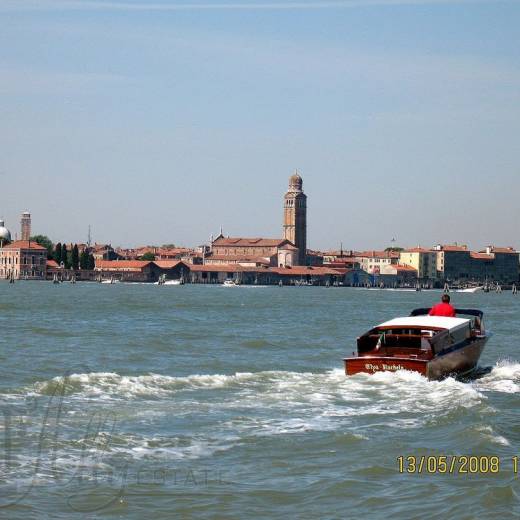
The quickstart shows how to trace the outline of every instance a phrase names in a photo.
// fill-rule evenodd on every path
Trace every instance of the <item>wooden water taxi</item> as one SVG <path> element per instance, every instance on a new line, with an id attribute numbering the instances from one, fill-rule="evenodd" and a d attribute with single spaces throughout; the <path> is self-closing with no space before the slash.
<path id="1" fill-rule="evenodd" d="M 371 374 L 382 371 L 410 370 L 418 372 L 429 379 L 441 379 L 450 375 L 466 375 L 476 368 L 479 358 L 489 337 L 484 328 L 482 311 L 471 309 L 456 309 L 457 317 L 428 316 L 429 309 L 415 309 L 410 316 L 392 319 L 373 328 L 357 339 L 357 355 L 353 351 L 353 357 L 344 359 L 346 375 L 351 375 L 362 372 Z"/>

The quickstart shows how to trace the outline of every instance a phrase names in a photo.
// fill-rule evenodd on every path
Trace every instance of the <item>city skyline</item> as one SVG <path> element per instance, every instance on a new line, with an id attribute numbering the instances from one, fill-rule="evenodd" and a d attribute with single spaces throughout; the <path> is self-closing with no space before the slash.
<path id="1" fill-rule="evenodd" d="M 204 9 L 189 9 L 177 2 L 138 3 L 136 2 L 5 2 L 0 7 L 6 21 L 0 40 L 5 51 L 0 59 L 2 106 L 0 134 L 5 150 L 0 160 L 0 178 L 4 195 L 0 212 L 12 232 L 25 208 L 34 215 L 34 231 L 62 241 L 86 241 L 89 223 L 96 242 L 126 246 L 175 242 L 182 246 L 203 244 L 222 225 L 226 234 L 238 236 L 278 236 L 282 218 L 279 201 L 289 174 L 297 167 L 305 179 L 308 196 L 308 247 L 315 250 L 340 246 L 375 250 L 390 246 L 393 237 L 401 247 L 459 242 L 477 249 L 490 244 L 520 247 L 517 231 L 520 158 L 515 141 L 520 129 L 520 40 L 516 26 L 520 5 L 509 2 L 358 2 L 313 2 L 327 7 L 311 8 L 303 2 L 238 3 L 206 2 Z"/>

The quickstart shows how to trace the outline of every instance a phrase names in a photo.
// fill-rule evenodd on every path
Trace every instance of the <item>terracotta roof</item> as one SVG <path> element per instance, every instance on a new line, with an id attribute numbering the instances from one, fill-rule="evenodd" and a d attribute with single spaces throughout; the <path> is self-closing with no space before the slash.
<path id="1" fill-rule="evenodd" d="M 138 269 L 142 269 L 153 262 L 148 261 L 134 260 L 116 260 L 112 261 L 108 260 L 96 260 L 95 265 L 95 269 L 127 269 L 131 268 Z"/>
<path id="2" fill-rule="evenodd" d="M 416 247 L 414 248 L 410 248 L 403 251 L 405 253 L 416 253 L 414 252 L 421 253 L 431 253 L 436 251 L 429 249 L 420 247 Z"/>
<path id="3" fill-rule="evenodd" d="M 397 258 L 399 257 L 399 253 L 394 251 L 380 251 L 374 250 L 372 251 L 368 251 L 360 252 L 356 253 L 355 257 L 366 258 Z"/>
<path id="4" fill-rule="evenodd" d="M 56 261 L 51 259 L 49 260 L 47 260 L 47 268 L 58 268 L 60 267 Z"/>
<path id="5" fill-rule="evenodd" d="M 399 271 L 411 271 L 416 272 L 417 270 L 411 266 L 403 264 L 396 264 L 398 265 L 393 265 L 392 267 Z"/>
<path id="6" fill-rule="evenodd" d="M 220 260 L 222 261 L 227 260 L 230 262 L 234 263 L 242 261 L 246 262 L 255 261 L 263 261 L 263 262 L 267 261 L 268 257 L 262 257 L 258 256 L 254 257 L 249 257 L 241 255 L 216 255 L 210 254 L 212 255 L 206 255 L 206 261 L 215 260 Z"/>
<path id="7" fill-rule="evenodd" d="M 514 254 L 518 254 L 517 250 L 516 252 L 512 247 L 491 247 L 490 249 L 492 253 L 499 253 Z M 481 251 L 482 253 L 485 251 Z"/>
<path id="8" fill-rule="evenodd" d="M 269 268 L 269 272 L 274 272 L 281 275 L 292 276 L 304 276 L 309 275 L 313 276 L 334 275 L 340 275 L 341 273 L 337 270 L 326 267 L 316 267 L 298 266 L 294 266 L 289 268 Z"/>
<path id="9" fill-rule="evenodd" d="M 467 246 L 465 245 L 440 245 L 440 249 L 441 251 L 452 252 L 467 252 L 469 251 Z"/>
<path id="10" fill-rule="evenodd" d="M 471 252 L 470 254 L 471 258 L 483 260 L 491 260 L 495 258 L 494 254 L 480 253 L 475 252 Z"/>
<path id="11" fill-rule="evenodd" d="M 92 247 L 93 251 L 100 251 L 108 249 L 112 250 L 113 248 L 108 244 L 94 244 Z"/>
<path id="12" fill-rule="evenodd" d="M 296 251 L 299 249 L 292 244 L 293 243 L 288 242 L 279 247 L 281 248 L 279 249 Z M 310 256 L 322 256 L 317 253 L 312 252 L 312 253 L 307 252 L 307 255 Z"/>
<path id="13" fill-rule="evenodd" d="M 226 246 L 249 247 L 274 247 L 283 245 L 289 241 L 285 239 L 251 238 L 245 238 L 241 237 L 237 238 L 229 237 L 222 237 L 216 239 L 213 243 L 214 246 Z"/>
<path id="14" fill-rule="evenodd" d="M 257 271 L 261 271 L 266 272 L 268 268 L 260 267 L 250 267 L 242 266 L 238 264 L 226 264 L 204 265 L 194 265 L 196 264 L 188 266 L 191 272 L 234 272 Z"/>
<path id="15" fill-rule="evenodd" d="M 27 241 L 19 240 L 17 241 L 12 242 L 9 244 L 4 246 L 3 249 L 25 249 L 42 250 L 46 250 L 46 248 L 38 244 L 37 242 L 33 241 Z"/>
<path id="16" fill-rule="evenodd" d="M 156 260 L 152 262 L 154 263 L 159 267 L 165 269 L 170 269 L 175 267 L 181 264 L 185 266 L 186 264 L 180 260 Z"/>

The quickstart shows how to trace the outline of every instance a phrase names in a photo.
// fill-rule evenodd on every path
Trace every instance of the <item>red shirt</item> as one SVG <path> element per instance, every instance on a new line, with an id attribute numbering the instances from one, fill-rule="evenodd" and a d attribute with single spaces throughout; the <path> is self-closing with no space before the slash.
<path id="1" fill-rule="evenodd" d="M 440 303 L 434 306 L 433 306 L 429 313 L 430 316 L 457 317 L 456 316 L 455 308 L 451 304 L 447 303 Z"/>

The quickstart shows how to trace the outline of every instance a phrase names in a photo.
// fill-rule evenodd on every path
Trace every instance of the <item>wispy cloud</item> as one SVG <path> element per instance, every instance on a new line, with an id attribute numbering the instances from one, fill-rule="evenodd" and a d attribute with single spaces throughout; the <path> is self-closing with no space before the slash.
<path id="1" fill-rule="evenodd" d="M 424 5 L 479 4 L 511 3 L 516 0 L 331 0 L 285 1 L 221 2 L 193 2 L 189 3 L 181 2 L 146 2 L 78 0 L 4 0 L 0 5 L 0 10 L 50 10 L 54 9 L 81 10 L 110 10 L 143 11 L 186 11 L 209 10 L 309 10 L 355 8 L 383 6 L 403 6 Z"/>

